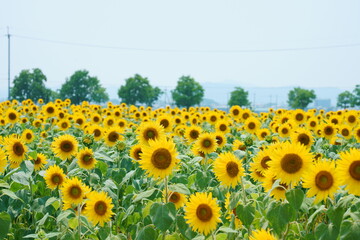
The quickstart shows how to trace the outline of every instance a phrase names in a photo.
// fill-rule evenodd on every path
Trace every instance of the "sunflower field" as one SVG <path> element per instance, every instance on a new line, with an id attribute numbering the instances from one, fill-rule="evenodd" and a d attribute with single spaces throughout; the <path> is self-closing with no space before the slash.
<path id="1" fill-rule="evenodd" d="M 166 239 L 170 240 L 185 239 L 249 239 L 253 240 L 272 239 L 360 239 L 360 110 L 342 110 L 330 112 L 315 109 L 303 110 L 270 109 L 259 114 L 235 105 L 227 112 L 206 107 L 192 107 L 188 109 L 170 108 L 154 109 L 147 107 L 108 104 L 104 106 L 94 105 L 84 102 L 80 105 L 73 105 L 69 100 L 46 103 L 28 100 L 21 102 L 14 100 L 0 103 L 0 239 Z"/>

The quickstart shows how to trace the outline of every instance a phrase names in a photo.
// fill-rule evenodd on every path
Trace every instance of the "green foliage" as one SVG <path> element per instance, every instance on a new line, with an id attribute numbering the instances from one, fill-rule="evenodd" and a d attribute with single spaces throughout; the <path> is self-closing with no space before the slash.
<path id="1" fill-rule="evenodd" d="M 244 89 L 240 87 L 236 87 L 234 91 L 231 92 L 231 94 L 230 98 L 228 102 L 228 104 L 230 107 L 236 105 L 247 107 L 250 106 L 250 103 L 248 99 L 248 92 L 244 90 Z"/>
<path id="2" fill-rule="evenodd" d="M 155 101 L 157 101 L 162 92 L 159 87 L 152 87 L 148 79 L 143 77 L 139 74 L 135 74 L 135 76 L 130 78 L 126 79 L 125 85 L 121 86 L 118 91 L 118 95 L 122 102 L 130 105 L 145 104 L 149 106 L 153 105 Z"/>
<path id="3" fill-rule="evenodd" d="M 353 105 L 354 97 L 354 96 L 351 92 L 347 91 L 343 91 L 345 92 L 340 93 L 337 98 L 337 107 L 343 108 L 345 109 Z"/>
<path id="4" fill-rule="evenodd" d="M 108 94 L 106 92 L 105 88 L 101 87 L 100 83 L 97 77 L 93 77 L 89 76 L 89 72 L 86 70 L 79 70 L 74 73 L 62 86 L 60 90 L 60 98 L 65 99 L 70 99 L 73 104 L 79 104 L 83 101 L 87 101 L 91 102 L 100 103 L 105 102 L 109 100 Z"/>
<path id="5" fill-rule="evenodd" d="M 188 108 L 192 106 L 200 104 L 204 96 L 204 90 L 202 86 L 192 78 L 189 76 L 183 76 L 178 80 L 176 88 L 170 93 L 172 93 L 172 97 L 177 107 L 184 107 Z"/>
<path id="6" fill-rule="evenodd" d="M 304 109 L 312 102 L 316 99 L 316 96 L 314 90 L 308 90 L 298 87 L 296 87 L 288 93 L 288 103 L 291 108 L 295 109 L 300 108 L 300 109 Z"/>
<path id="7" fill-rule="evenodd" d="M 356 85 L 354 90 L 353 91 L 353 95 L 354 97 L 353 102 L 353 106 L 360 106 L 360 85 Z"/>
<path id="8" fill-rule="evenodd" d="M 44 86 L 47 79 L 40 69 L 36 68 L 31 71 L 29 70 L 22 70 L 19 75 L 14 78 L 13 82 L 13 86 L 10 94 L 12 99 L 17 99 L 15 100 L 22 101 L 28 99 L 34 100 L 34 102 L 41 98 L 46 102 L 51 101 L 52 91 Z"/>

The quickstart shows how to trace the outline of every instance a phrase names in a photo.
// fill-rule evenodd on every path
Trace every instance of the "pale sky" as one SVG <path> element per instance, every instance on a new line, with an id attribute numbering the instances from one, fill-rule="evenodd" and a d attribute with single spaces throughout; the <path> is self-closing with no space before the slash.
<path id="1" fill-rule="evenodd" d="M 92 1 L 86 0 L 56 1 L 44 0 L 38 1 L 0 0 L 0 101 L 7 97 L 7 25 L 10 29 L 11 39 L 11 80 L 23 69 L 40 68 L 48 78 L 46 86 L 55 90 L 60 88 L 61 84 L 77 70 L 86 69 L 94 76 L 98 77 L 104 87 L 109 88 L 110 97 L 116 97 L 117 89 L 130 77 L 137 73 L 149 78 L 151 85 L 170 88 L 175 86 L 179 76 L 190 75 L 203 84 L 215 82 L 233 84 L 245 87 L 264 87 L 297 86 L 312 88 L 325 86 L 352 90 L 356 84 L 360 84 L 360 1 L 303 0 L 299 1 L 239 1 L 184 0 L 180 1 L 162 0 L 125 1 L 115 0 Z"/>

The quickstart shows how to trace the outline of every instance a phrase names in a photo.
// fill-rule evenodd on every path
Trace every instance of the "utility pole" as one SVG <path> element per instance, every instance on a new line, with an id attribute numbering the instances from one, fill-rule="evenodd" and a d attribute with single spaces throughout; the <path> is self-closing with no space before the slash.
<path id="1" fill-rule="evenodd" d="M 8 43 L 8 100 L 10 100 L 10 38 L 9 27 L 7 27 L 7 31 Z"/>

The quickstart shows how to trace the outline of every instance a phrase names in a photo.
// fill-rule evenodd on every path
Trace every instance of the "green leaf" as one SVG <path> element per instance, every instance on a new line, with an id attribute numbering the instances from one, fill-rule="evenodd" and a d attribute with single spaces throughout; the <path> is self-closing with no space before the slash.
<path id="1" fill-rule="evenodd" d="M 23 237 L 24 238 L 33 238 L 34 239 L 39 237 L 38 234 L 29 234 Z"/>
<path id="2" fill-rule="evenodd" d="M 157 189 L 151 189 L 144 192 L 139 193 L 141 194 L 136 195 L 133 201 L 134 202 L 136 202 L 142 200 L 142 199 L 150 197 L 155 191 Z"/>
<path id="3" fill-rule="evenodd" d="M 107 179 L 104 184 L 106 186 L 112 189 L 116 189 L 117 191 L 118 188 L 114 182 L 112 181 L 114 180 L 108 179 Z"/>
<path id="4" fill-rule="evenodd" d="M 175 192 L 181 193 L 183 194 L 190 195 L 190 191 L 189 190 L 185 185 L 181 183 L 177 183 L 177 184 L 170 185 L 168 188 L 170 191 Z"/>
<path id="5" fill-rule="evenodd" d="M 164 232 L 170 228 L 170 227 L 174 222 L 175 221 L 176 213 L 175 205 L 172 203 L 163 204 L 159 203 L 154 203 L 151 207 L 150 212 L 150 216 L 152 221 L 156 227 L 160 230 Z"/>
<path id="6" fill-rule="evenodd" d="M 48 199 L 47 200 L 45 203 L 45 207 L 49 206 L 50 205 L 56 201 L 58 200 L 58 199 L 54 197 L 51 197 Z"/>
<path id="7" fill-rule="evenodd" d="M 24 202 L 23 200 L 18 197 L 15 193 L 7 189 L 3 189 L 2 191 L 4 195 L 6 195 L 15 200 L 19 200 L 23 202 Z"/>
<path id="8" fill-rule="evenodd" d="M 114 162 L 114 160 L 108 156 L 104 154 L 99 152 L 95 152 L 94 155 L 94 157 L 98 160 L 102 160 L 110 162 Z"/>
<path id="9" fill-rule="evenodd" d="M 279 205 L 277 203 L 273 203 L 269 206 L 268 210 L 269 209 L 265 217 L 269 220 L 270 224 L 274 230 L 278 235 L 281 235 L 286 226 L 290 221 L 296 215 L 296 211 L 287 203 L 283 203 Z"/>
<path id="10" fill-rule="evenodd" d="M 10 186 L 6 181 L 2 180 L 0 180 L 0 188 L 5 188 L 9 189 L 10 187 Z"/>
<path id="11" fill-rule="evenodd" d="M 73 213 L 69 210 L 65 210 L 67 211 L 63 211 L 58 215 L 57 219 L 57 223 L 59 223 L 64 219 L 68 217 L 68 216 L 72 214 Z"/>
<path id="12" fill-rule="evenodd" d="M 349 240 L 356 239 L 360 239 L 360 222 L 356 221 L 358 222 L 343 221 L 342 225 L 341 226 L 341 238 L 339 239 Z"/>
<path id="13" fill-rule="evenodd" d="M 228 227 L 223 226 L 221 227 L 220 227 L 218 231 L 226 233 L 237 233 L 237 231 L 233 229 Z"/>
<path id="14" fill-rule="evenodd" d="M 340 226 L 342 222 L 344 213 L 345 213 L 345 209 L 343 207 L 339 206 L 338 207 L 332 206 L 327 210 L 326 214 L 329 218 L 330 220 L 339 231 L 340 227 Z"/>
<path id="15" fill-rule="evenodd" d="M 228 234 L 224 233 L 220 233 L 216 235 L 216 240 L 227 240 L 228 238 Z"/>
<path id="16" fill-rule="evenodd" d="M 72 218 L 68 221 L 68 223 L 69 227 L 73 229 L 76 229 L 78 227 L 79 221 L 78 223 L 78 218 L 76 217 Z"/>
<path id="17" fill-rule="evenodd" d="M 149 226 L 146 226 L 140 230 L 136 238 L 136 240 L 150 240 L 157 239 L 157 234 L 156 230 L 152 227 L 148 225 Z"/>
<path id="18" fill-rule="evenodd" d="M 181 234 L 187 239 L 193 239 L 197 234 L 191 230 L 191 229 L 187 223 L 186 224 L 185 220 L 183 216 L 177 216 L 176 222 Z"/>
<path id="19" fill-rule="evenodd" d="M 325 206 L 323 205 L 321 205 L 309 218 L 307 223 L 308 225 L 312 223 L 317 214 L 321 212 L 325 209 Z"/>
<path id="20" fill-rule="evenodd" d="M 27 186 L 29 185 L 29 177 L 30 179 L 31 175 L 27 174 L 26 173 L 21 171 L 21 172 L 14 173 L 11 177 L 11 178 L 13 181 L 21 184 Z"/>
<path id="21" fill-rule="evenodd" d="M 246 204 L 248 205 L 238 205 L 236 208 L 236 213 L 237 215 L 245 226 L 249 227 L 253 221 L 254 220 L 255 212 L 255 207 L 253 207 L 251 203 Z"/>
<path id="22" fill-rule="evenodd" d="M 49 215 L 49 213 L 46 213 L 43 218 L 38 221 L 38 227 L 40 225 L 44 225 L 44 224 L 47 219 Z"/>
<path id="23" fill-rule="evenodd" d="M 9 231 L 10 227 L 11 219 L 10 215 L 6 212 L 1 212 L 0 215 L 0 239 L 6 239 L 6 237 Z"/>
<path id="24" fill-rule="evenodd" d="M 334 234 L 334 228 L 333 224 L 326 224 L 322 222 L 316 227 L 315 232 L 316 239 L 321 240 L 336 240 L 338 234 Z"/>
<path id="25" fill-rule="evenodd" d="M 300 189 L 291 189 L 285 193 L 286 197 L 290 204 L 295 210 L 299 210 L 301 206 L 305 196 L 304 192 Z"/>

